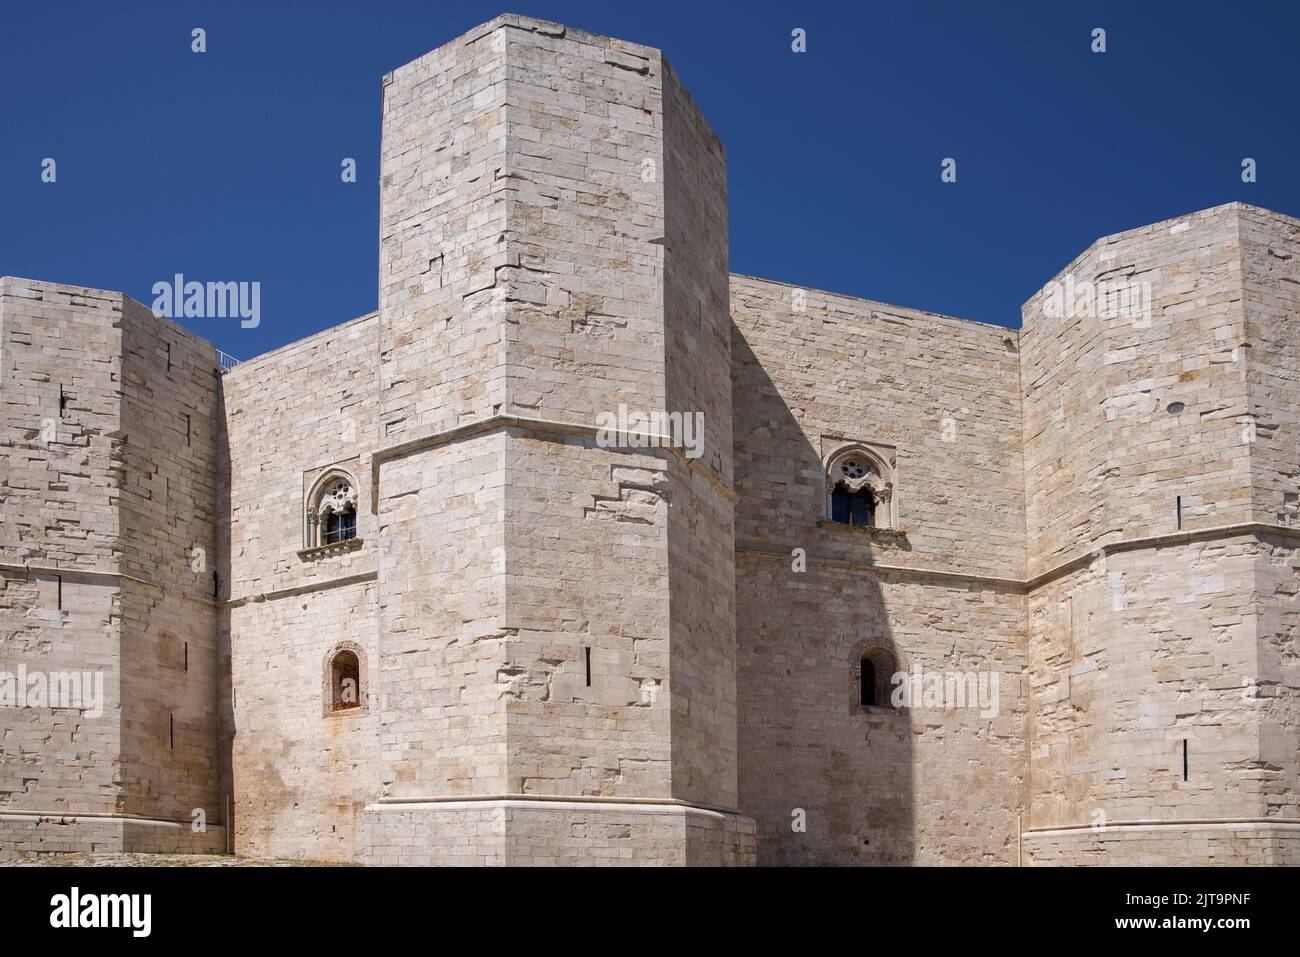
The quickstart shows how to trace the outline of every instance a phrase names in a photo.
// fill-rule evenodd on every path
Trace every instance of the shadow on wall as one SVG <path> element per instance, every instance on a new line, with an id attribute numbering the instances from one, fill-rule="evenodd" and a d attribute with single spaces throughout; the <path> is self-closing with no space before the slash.
<path id="1" fill-rule="evenodd" d="M 233 743 L 235 727 L 231 637 L 231 610 L 229 606 L 219 606 L 217 614 L 217 716 L 218 720 L 219 802 L 222 822 L 226 826 L 227 846 L 224 850 L 234 853 L 236 846 L 233 765 Z M 216 504 L 217 548 L 214 596 L 219 602 L 231 598 L 232 505 L 231 501 L 232 479 L 227 413 L 224 388 L 218 388 L 214 423 L 217 433 Z"/>
<path id="2" fill-rule="evenodd" d="M 758 823 L 758 863 L 765 865 L 906 865 L 915 861 L 912 733 L 909 713 L 891 707 L 892 675 L 908 666 L 894 645 L 880 583 L 854 566 L 818 562 L 820 538 L 835 532 L 818 527 L 825 514 L 825 479 L 821 451 L 812 444 L 738 328 L 732 327 L 735 465 L 740 502 L 736 510 L 739 808 Z M 862 563 L 871 560 L 870 536 L 845 530 L 842 535 L 860 534 Z M 806 553 L 806 570 L 797 570 L 796 548 Z M 875 683 L 874 694 L 863 695 L 863 677 Z"/>

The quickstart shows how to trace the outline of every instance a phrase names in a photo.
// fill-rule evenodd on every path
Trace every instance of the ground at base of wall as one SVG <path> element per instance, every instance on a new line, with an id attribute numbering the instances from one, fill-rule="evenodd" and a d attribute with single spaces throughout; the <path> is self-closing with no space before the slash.
<path id="1" fill-rule="evenodd" d="M 311 860 L 241 857 L 227 855 L 122 853 L 86 854 L 50 854 L 31 858 L 0 862 L 0 867 L 76 866 L 81 867 L 325 867 L 352 866 Z"/>

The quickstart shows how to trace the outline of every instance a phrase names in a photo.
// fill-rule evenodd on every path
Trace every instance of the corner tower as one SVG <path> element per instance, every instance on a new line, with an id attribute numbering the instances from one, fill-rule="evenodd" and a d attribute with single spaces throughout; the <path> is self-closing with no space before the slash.
<path id="1" fill-rule="evenodd" d="M 659 51 L 507 14 L 398 70 L 385 79 L 381 199 L 379 448 L 372 463 L 379 534 L 379 688 L 383 739 L 383 796 L 367 809 L 367 859 L 376 863 L 748 863 L 753 858 L 753 823 L 737 814 L 734 568 L 729 306 L 724 151 Z M 598 426 L 621 413 L 701 415 L 703 435 L 611 443 Z"/>
<path id="2" fill-rule="evenodd" d="M 1022 338 L 1031 679 L 1030 779 L 1025 858 L 1036 863 L 1297 863 L 1300 841 L 1296 780 L 1299 677 L 1294 646 L 1300 517 L 1297 513 L 1300 402 L 1294 379 L 1300 222 L 1233 203 L 1099 240 L 1025 306 Z"/>
<path id="3" fill-rule="evenodd" d="M 219 383 L 213 346 L 120 293 L 6 277 L 0 279 L 0 859 L 73 851 L 218 852 L 225 848 L 224 808 L 218 792 L 217 630 L 211 578 L 215 562 Z"/>

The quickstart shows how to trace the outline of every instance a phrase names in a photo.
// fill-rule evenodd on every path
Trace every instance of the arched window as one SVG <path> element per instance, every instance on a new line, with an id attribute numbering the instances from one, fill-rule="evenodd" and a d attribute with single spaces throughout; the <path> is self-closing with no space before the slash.
<path id="1" fill-rule="evenodd" d="M 336 470 L 327 473 L 316 483 L 308 497 L 305 520 L 305 548 L 314 548 L 342 543 L 357 538 L 357 508 L 358 498 L 355 482 L 345 473 Z"/>
<path id="2" fill-rule="evenodd" d="M 827 518 L 835 523 L 859 527 L 894 528 L 894 519 L 892 505 L 893 481 L 892 460 L 885 451 L 856 442 L 841 445 L 829 455 L 826 462 L 827 474 Z"/>
<path id="3" fill-rule="evenodd" d="M 361 646 L 352 641 L 344 641 L 336 645 L 326 654 L 324 663 L 323 702 L 323 714 L 327 715 L 356 711 L 363 712 L 368 711 L 365 654 Z"/>
<path id="4" fill-rule="evenodd" d="M 871 646 L 863 649 L 860 653 L 858 662 L 857 695 L 859 705 L 863 708 L 894 708 L 892 696 L 896 685 L 894 678 L 897 673 L 896 660 L 891 652 L 883 647 Z"/>
<path id="5" fill-rule="evenodd" d="M 349 650 L 342 650 L 336 653 L 330 664 L 331 699 L 330 704 L 330 711 L 340 711 L 360 706 L 360 663 L 357 655 Z"/>

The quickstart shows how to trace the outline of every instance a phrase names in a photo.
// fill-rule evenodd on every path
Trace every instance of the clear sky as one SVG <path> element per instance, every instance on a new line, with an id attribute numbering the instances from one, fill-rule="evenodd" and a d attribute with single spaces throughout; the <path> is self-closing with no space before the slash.
<path id="1" fill-rule="evenodd" d="M 376 303 L 381 75 L 508 9 L 663 48 L 729 150 L 731 270 L 1004 325 L 1019 325 L 1019 306 L 1096 237 L 1238 199 L 1300 216 L 1300 126 L 1296 99 L 1300 4 L 1293 2 L 962 2 L 744 3 L 541 0 L 317 2 L 3 0 L 0 17 L 0 273 L 122 291 L 150 305 L 152 284 L 182 272 L 188 279 L 261 282 L 261 325 L 250 330 L 229 319 L 187 319 L 186 324 L 233 356 L 246 358 L 373 310 Z M 357 159 L 357 183 L 340 181 L 342 158 Z M 191 53 L 192 28 L 207 30 L 207 53 Z M 941 183 L 941 162 L 957 160 L 957 182 Z M 807 31 L 807 53 L 790 50 L 794 28 Z M 1254 158 L 1258 182 L 1242 183 L 1241 162 Z M 1095 27 L 1106 29 L 1107 52 L 1090 51 Z M 56 160 L 56 182 L 41 182 L 46 157 Z"/>

